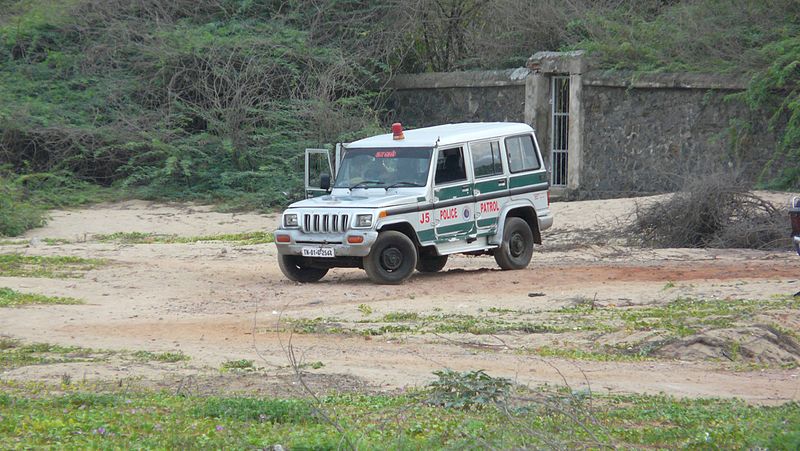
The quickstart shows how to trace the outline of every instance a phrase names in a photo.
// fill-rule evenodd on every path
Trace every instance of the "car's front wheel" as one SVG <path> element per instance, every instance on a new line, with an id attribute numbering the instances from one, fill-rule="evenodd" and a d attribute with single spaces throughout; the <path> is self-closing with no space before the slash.
<path id="1" fill-rule="evenodd" d="M 533 251 L 533 235 L 531 230 L 526 221 L 517 217 L 512 217 L 507 219 L 504 227 L 502 243 L 499 248 L 495 250 L 494 256 L 497 263 L 503 270 L 515 270 L 527 267 L 532 257 Z"/>
<path id="2" fill-rule="evenodd" d="M 386 231 L 380 233 L 377 239 L 371 248 L 370 252 L 363 260 L 365 270 L 368 276 L 373 282 L 381 284 L 400 284 L 411 276 L 417 264 L 417 250 L 412 240 L 404 234 L 396 231 Z"/>
<path id="3" fill-rule="evenodd" d="M 278 255 L 279 266 L 284 275 L 292 281 L 306 283 L 320 281 L 327 273 L 329 269 L 323 268 L 317 268 L 306 266 L 303 257 L 292 255 Z"/>

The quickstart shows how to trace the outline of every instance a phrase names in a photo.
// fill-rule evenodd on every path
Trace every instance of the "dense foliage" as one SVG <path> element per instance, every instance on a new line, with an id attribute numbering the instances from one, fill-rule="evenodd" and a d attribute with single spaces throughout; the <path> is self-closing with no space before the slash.
<path id="1" fill-rule="evenodd" d="M 194 0 L 0 0 L 0 164 L 6 165 L 3 191 L 14 191 L 2 200 L 0 234 L 15 234 L 39 223 L 38 204 L 10 208 L 30 194 L 14 187 L 17 176 L 37 174 L 110 187 L 137 197 L 198 199 L 221 202 L 231 207 L 268 208 L 284 204 L 297 193 L 301 179 L 301 150 L 378 132 L 382 125 L 382 83 L 398 72 L 440 71 L 521 66 L 537 50 L 587 49 L 602 67 L 643 71 L 679 70 L 735 73 L 756 76 L 746 98 L 751 107 L 772 113 L 773 125 L 783 139 L 775 161 L 800 156 L 798 39 L 800 4 L 792 0 L 685 0 L 532 1 L 506 0 Z M 800 168 L 788 168 L 775 186 L 792 187 L 800 184 Z"/>

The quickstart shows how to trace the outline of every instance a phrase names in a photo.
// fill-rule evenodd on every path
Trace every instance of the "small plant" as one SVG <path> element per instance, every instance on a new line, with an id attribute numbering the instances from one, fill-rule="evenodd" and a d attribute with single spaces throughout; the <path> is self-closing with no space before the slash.
<path id="1" fill-rule="evenodd" d="M 371 315 L 373 313 L 373 309 L 368 305 L 363 303 L 358 305 L 358 310 L 363 314 L 361 315 L 367 316 Z"/>
<path id="2" fill-rule="evenodd" d="M 505 378 L 495 378 L 490 376 L 482 370 L 463 372 L 457 372 L 449 369 L 433 372 L 439 379 L 428 385 L 430 392 L 429 402 L 434 405 L 450 408 L 480 408 L 485 406 L 504 402 L 509 393 L 512 382 Z"/>
<path id="3" fill-rule="evenodd" d="M 222 364 L 222 370 L 225 371 L 237 370 L 240 371 L 254 371 L 255 369 L 254 361 L 245 359 L 238 360 L 231 360 L 227 361 Z"/>
<path id="4" fill-rule="evenodd" d="M 91 259 L 69 256 L 33 256 L 17 254 L 0 254 L 0 276 L 9 277 L 32 277 L 55 278 L 77 278 L 82 277 L 83 273 L 100 267 L 108 263 L 104 259 Z"/>
<path id="5" fill-rule="evenodd" d="M 83 304 L 83 301 L 77 299 L 65 297 L 53 297 L 36 294 L 22 293 L 16 291 L 9 288 L 0 287 L 0 307 L 17 307 L 35 304 L 59 304 L 72 305 Z"/>
<path id="6" fill-rule="evenodd" d="M 155 361 L 169 363 L 174 363 L 182 361 L 186 361 L 191 358 L 182 352 L 171 352 L 155 353 L 147 351 L 137 351 L 132 355 L 137 359 L 145 361 Z"/>

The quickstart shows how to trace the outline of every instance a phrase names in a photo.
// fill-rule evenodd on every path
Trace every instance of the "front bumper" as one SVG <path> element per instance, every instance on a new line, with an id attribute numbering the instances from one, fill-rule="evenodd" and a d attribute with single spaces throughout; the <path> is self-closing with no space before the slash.
<path id="1" fill-rule="evenodd" d="M 304 233 L 298 229 L 280 229 L 273 232 L 276 238 L 275 243 L 279 254 L 284 255 L 302 255 L 302 248 L 307 247 L 320 247 L 333 248 L 335 257 L 364 257 L 368 255 L 372 245 L 378 237 L 378 232 L 369 230 L 363 230 L 351 229 L 345 234 L 308 234 Z M 347 238 L 353 236 L 362 236 L 364 240 L 360 243 L 348 243 Z M 278 242 L 278 235 L 282 235 L 289 236 L 289 242 Z"/>
<path id="2" fill-rule="evenodd" d="M 800 256 L 800 235 L 793 237 L 793 243 L 796 251 Z"/>

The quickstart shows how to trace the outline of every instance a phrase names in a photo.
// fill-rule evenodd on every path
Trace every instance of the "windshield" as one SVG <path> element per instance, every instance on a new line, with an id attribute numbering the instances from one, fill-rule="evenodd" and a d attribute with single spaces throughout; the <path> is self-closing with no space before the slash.
<path id="1" fill-rule="evenodd" d="M 338 173 L 334 188 L 380 188 L 426 186 L 432 152 L 432 148 L 399 148 L 395 149 L 379 148 L 362 148 L 347 150 Z"/>

